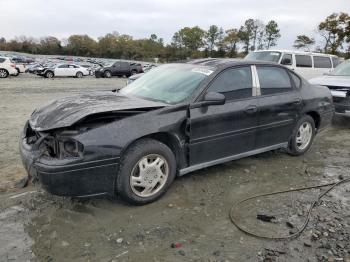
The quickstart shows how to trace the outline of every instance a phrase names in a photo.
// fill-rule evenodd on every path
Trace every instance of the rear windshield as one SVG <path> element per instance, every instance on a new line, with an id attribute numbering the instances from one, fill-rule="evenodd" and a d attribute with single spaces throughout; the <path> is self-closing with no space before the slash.
<path id="1" fill-rule="evenodd" d="M 257 61 L 255 60 L 262 61 L 267 61 L 274 62 L 278 63 L 280 59 L 281 55 L 281 52 L 271 51 L 260 51 L 258 52 L 252 52 L 245 57 L 245 59 L 250 60 Z"/>

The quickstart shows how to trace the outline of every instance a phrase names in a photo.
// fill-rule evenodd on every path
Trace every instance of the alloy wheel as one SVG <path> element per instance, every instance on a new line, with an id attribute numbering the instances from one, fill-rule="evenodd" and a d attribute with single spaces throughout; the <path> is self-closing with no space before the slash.
<path id="1" fill-rule="evenodd" d="M 132 170 L 130 178 L 130 185 L 132 190 L 137 196 L 142 197 L 149 197 L 154 195 L 162 189 L 166 183 L 169 175 L 169 167 L 168 163 L 164 157 L 160 155 L 156 154 L 151 154 L 141 158 L 135 165 Z"/>
<path id="2" fill-rule="evenodd" d="M 6 78 L 7 76 L 8 75 L 6 70 L 2 69 L 0 69 L 0 78 Z"/>
<path id="3" fill-rule="evenodd" d="M 311 124 L 309 122 L 305 122 L 300 125 L 296 138 L 296 144 L 299 150 L 303 150 L 306 148 L 307 148 L 311 141 L 313 133 Z"/>

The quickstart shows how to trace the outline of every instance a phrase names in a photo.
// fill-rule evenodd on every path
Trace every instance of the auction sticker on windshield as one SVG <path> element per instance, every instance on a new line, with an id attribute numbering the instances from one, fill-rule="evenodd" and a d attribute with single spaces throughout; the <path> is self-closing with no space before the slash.
<path id="1" fill-rule="evenodd" d="M 194 68 L 190 71 L 203 74 L 208 76 L 213 73 L 213 70 L 211 70 L 203 68 Z"/>

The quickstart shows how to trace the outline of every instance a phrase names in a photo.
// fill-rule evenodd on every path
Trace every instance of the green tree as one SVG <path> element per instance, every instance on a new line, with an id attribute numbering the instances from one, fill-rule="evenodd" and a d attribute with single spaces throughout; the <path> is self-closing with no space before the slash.
<path id="1" fill-rule="evenodd" d="M 348 14 L 344 13 L 334 13 L 329 15 L 325 20 L 318 25 L 318 31 L 324 42 L 323 49 L 325 53 L 336 54 L 341 47 L 343 43 L 347 38 L 346 34 L 348 24 L 350 19 Z"/>
<path id="2" fill-rule="evenodd" d="M 57 39 L 58 38 L 51 36 L 47 36 L 49 37 L 45 37 L 40 40 L 40 53 L 45 54 L 52 54 L 50 55 L 61 54 L 62 52 L 62 50 L 61 41 Z"/>
<path id="3" fill-rule="evenodd" d="M 278 39 L 281 37 L 280 30 L 278 27 L 278 23 L 273 20 L 270 20 L 265 27 L 265 42 L 265 46 L 268 50 L 271 47 L 276 46 L 277 44 Z"/>
<path id="4" fill-rule="evenodd" d="M 240 40 L 238 30 L 235 28 L 231 29 L 226 30 L 226 35 L 224 39 L 225 46 L 229 57 L 236 57 L 237 55 L 237 45 Z"/>
<path id="5" fill-rule="evenodd" d="M 314 38 L 309 37 L 305 35 L 298 35 L 295 41 L 293 46 L 298 49 L 307 49 L 307 51 L 310 51 L 311 47 L 312 46 L 316 43 L 315 42 Z"/>
<path id="6" fill-rule="evenodd" d="M 212 52 L 216 46 L 220 34 L 220 30 L 218 26 L 214 25 L 211 25 L 208 30 L 205 34 L 205 40 L 207 48 L 210 53 L 212 53 Z"/>
<path id="7" fill-rule="evenodd" d="M 205 31 L 200 28 L 197 26 L 191 28 L 187 27 L 183 28 L 176 33 L 174 35 L 173 40 L 175 40 L 176 45 L 182 47 L 184 47 L 188 49 L 192 52 L 196 51 L 200 48 L 204 46 L 204 41 Z"/>
<path id="8" fill-rule="evenodd" d="M 68 43 L 66 48 L 68 52 L 68 54 L 72 55 L 83 56 L 95 56 L 97 52 L 97 42 L 93 39 L 87 35 L 71 35 L 68 39 Z"/>
<path id="9" fill-rule="evenodd" d="M 243 44 L 244 52 L 247 54 L 251 48 L 251 40 L 253 35 L 254 27 L 255 29 L 255 24 L 254 19 L 247 19 L 244 23 L 244 25 L 240 27 L 238 34 L 240 40 Z"/>

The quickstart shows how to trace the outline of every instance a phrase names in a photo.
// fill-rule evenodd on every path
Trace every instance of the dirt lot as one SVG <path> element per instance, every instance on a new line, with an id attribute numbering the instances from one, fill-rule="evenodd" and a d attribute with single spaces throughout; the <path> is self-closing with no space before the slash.
<path id="1" fill-rule="evenodd" d="M 25 176 L 18 154 L 18 135 L 24 123 L 34 108 L 53 99 L 79 92 L 108 89 L 125 86 L 125 79 L 95 79 L 90 77 L 82 79 L 60 79 L 50 80 L 28 75 L 22 75 L 17 78 L 10 78 L 0 81 L 0 189 L 0 261 L 213 261 L 350 261 L 350 184 L 343 184 L 328 194 L 316 208 L 305 231 L 297 239 L 278 241 L 267 240 L 251 237 L 241 232 L 230 222 L 229 211 L 235 201 L 256 194 L 335 181 L 349 177 L 350 163 L 350 120 L 337 117 L 329 129 L 318 135 L 311 150 L 304 157 L 292 157 L 282 152 L 271 152 L 202 170 L 177 179 L 165 197 L 155 203 L 140 207 L 133 207 L 119 201 L 106 199 L 76 200 L 51 196 L 33 185 L 18 190 L 20 179 Z M 246 228 L 272 236 L 287 235 L 300 227 L 305 219 L 307 207 L 324 188 L 262 198 L 246 203 L 240 210 L 239 218 Z M 263 222 L 256 219 L 256 213 L 276 216 L 274 223 Z M 179 243 L 177 247 L 170 247 L 174 243 Z"/>

